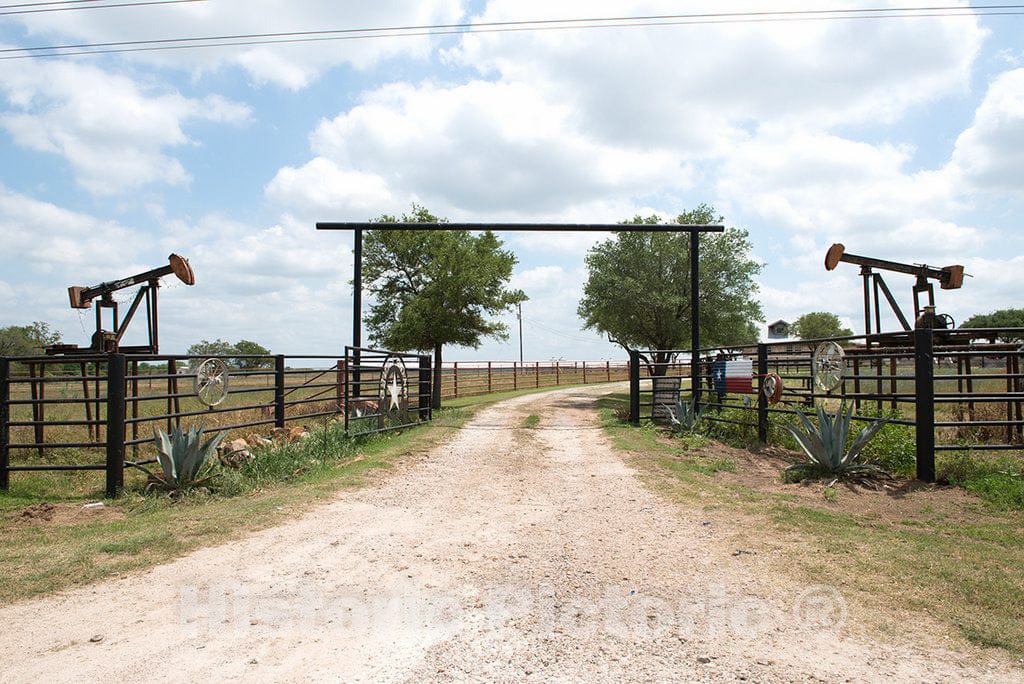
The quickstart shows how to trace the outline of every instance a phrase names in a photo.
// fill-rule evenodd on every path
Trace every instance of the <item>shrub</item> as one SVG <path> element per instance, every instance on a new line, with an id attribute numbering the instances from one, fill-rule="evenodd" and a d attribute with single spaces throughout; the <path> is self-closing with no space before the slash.
<path id="1" fill-rule="evenodd" d="M 719 411 L 705 412 L 701 424 L 701 431 L 706 435 L 738 448 L 749 448 L 757 444 L 756 412 L 748 409 L 738 408 L 724 408 Z"/>
<path id="2" fill-rule="evenodd" d="M 889 421 L 903 419 L 903 415 L 898 409 L 881 411 L 873 408 L 863 407 L 858 415 L 880 419 L 886 422 L 872 440 L 862 450 L 862 461 L 877 464 L 891 474 L 912 478 L 916 473 L 916 434 L 914 426 L 895 423 Z"/>
<path id="3" fill-rule="evenodd" d="M 1024 510 L 1024 472 L 1020 463 L 1008 457 L 989 459 L 976 457 L 968 453 L 960 452 L 944 456 L 937 465 L 938 479 L 972 492 L 999 508 L 1015 510 Z"/>

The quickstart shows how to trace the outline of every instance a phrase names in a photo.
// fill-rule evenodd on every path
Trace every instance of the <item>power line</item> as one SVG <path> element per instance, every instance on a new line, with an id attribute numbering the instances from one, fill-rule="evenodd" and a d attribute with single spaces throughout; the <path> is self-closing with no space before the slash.
<path id="1" fill-rule="evenodd" d="M 524 316 L 523 322 L 528 324 L 548 333 L 558 335 L 576 341 L 592 343 L 599 341 L 599 339 L 590 338 L 586 338 L 553 328 L 531 319 L 526 319 Z"/>
<path id="2" fill-rule="evenodd" d="M 10 5 L 0 5 L 0 10 L 11 8 L 22 8 L 29 7 L 34 9 L 15 9 L 11 11 L 0 11 L 0 16 L 18 15 L 70 11 L 94 10 L 98 9 L 127 8 L 145 6 L 177 4 L 199 2 L 204 2 L 208 0 L 147 0 L 132 2 L 124 2 L 100 5 L 96 4 L 82 5 L 77 3 L 94 2 L 98 0 L 68 0 L 67 2 L 25 3 Z M 49 5 L 60 5 L 55 7 L 49 7 Z"/>
<path id="3" fill-rule="evenodd" d="M 0 9 L 18 8 L 27 7 L 38 7 L 54 5 L 77 5 L 85 3 L 91 3 L 100 2 L 103 0 L 52 0 L 54 1 L 40 2 L 27 2 L 21 3 L 0 5 Z"/>
<path id="4" fill-rule="evenodd" d="M 840 10 L 804 10 L 700 13 L 592 18 L 576 18 L 421 25 L 344 29 L 329 29 L 283 32 L 236 34 L 158 39 L 102 42 L 0 49 L 0 53 L 30 53 L 5 56 L 0 59 L 85 55 L 201 48 L 315 42 L 335 40 L 429 36 L 475 33 L 488 33 L 691 25 L 870 19 L 929 18 L 965 16 L 1009 16 L 1024 15 L 1024 4 L 968 6 L 928 6 L 893 8 L 859 8 Z M 189 2 L 205 0 L 149 0 L 154 3 Z"/>

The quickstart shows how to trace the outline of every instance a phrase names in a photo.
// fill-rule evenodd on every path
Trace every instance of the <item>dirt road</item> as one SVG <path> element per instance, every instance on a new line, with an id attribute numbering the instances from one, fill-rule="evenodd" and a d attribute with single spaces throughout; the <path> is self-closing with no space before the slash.
<path id="1" fill-rule="evenodd" d="M 263 681 L 338 680 L 741 680 L 754 681 L 859 680 L 948 681 L 966 678 L 1008 682 L 1021 671 L 954 653 L 876 644 L 861 637 L 846 596 L 826 584 L 796 591 L 765 577 L 759 556 L 733 555 L 699 511 L 681 511 L 647 490 L 609 445 L 596 423 L 592 402 L 608 388 L 567 390 L 518 398 L 486 409 L 445 444 L 372 487 L 343 495 L 300 519 L 223 546 L 205 549 L 152 571 L 0 609 L 0 678 L 4 681 L 185 681 L 198 679 Z M 523 425 L 528 413 L 541 416 L 536 429 Z"/>

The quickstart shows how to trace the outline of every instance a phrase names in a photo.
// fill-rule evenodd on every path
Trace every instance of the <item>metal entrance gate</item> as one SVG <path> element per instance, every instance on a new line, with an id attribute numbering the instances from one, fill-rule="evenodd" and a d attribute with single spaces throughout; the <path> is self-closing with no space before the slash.
<path id="1" fill-rule="evenodd" d="M 343 407 L 345 433 L 351 436 L 377 433 L 414 426 L 432 419 L 431 390 L 433 376 L 430 356 L 359 347 L 345 346 L 344 402 Z"/>

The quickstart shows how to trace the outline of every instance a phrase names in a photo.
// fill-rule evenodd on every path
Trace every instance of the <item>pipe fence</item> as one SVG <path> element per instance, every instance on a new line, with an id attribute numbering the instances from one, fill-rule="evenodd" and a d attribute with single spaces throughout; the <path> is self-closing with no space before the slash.
<path id="1" fill-rule="evenodd" d="M 932 330 L 928 329 L 878 335 L 777 342 L 699 350 L 696 387 L 689 377 L 689 350 L 638 350 L 630 353 L 637 370 L 630 384 L 630 421 L 666 419 L 668 409 L 686 393 L 706 421 L 738 424 L 756 430 L 759 442 L 768 442 L 770 416 L 811 412 L 821 403 L 834 410 L 841 402 L 853 403 L 855 421 L 873 421 L 882 416 L 891 423 L 915 427 L 918 479 L 935 481 L 935 452 L 947 451 L 1024 452 L 1024 376 L 1021 372 L 1024 329 Z M 729 384 L 729 362 L 747 370 L 732 377 L 734 384 Z"/>

